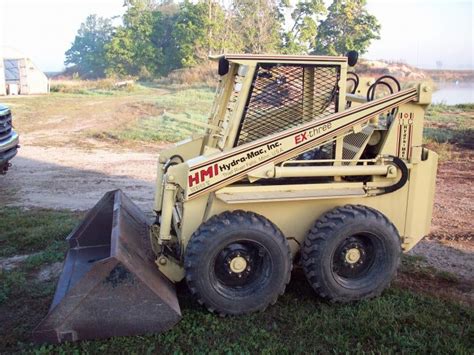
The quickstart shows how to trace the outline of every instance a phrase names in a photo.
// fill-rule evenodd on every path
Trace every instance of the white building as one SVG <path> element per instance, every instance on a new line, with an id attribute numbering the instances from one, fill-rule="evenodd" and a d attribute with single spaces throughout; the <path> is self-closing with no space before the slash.
<path id="1" fill-rule="evenodd" d="M 0 48 L 0 95 L 8 95 L 41 94 L 49 92 L 49 81 L 45 74 L 35 66 L 31 59 L 17 51 L 9 48 Z"/>

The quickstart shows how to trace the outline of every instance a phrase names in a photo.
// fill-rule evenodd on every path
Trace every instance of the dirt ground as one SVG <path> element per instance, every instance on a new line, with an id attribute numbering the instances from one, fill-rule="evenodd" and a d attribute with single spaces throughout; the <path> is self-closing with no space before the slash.
<path id="1" fill-rule="evenodd" d="M 32 117 L 21 122 L 20 128 L 27 129 L 28 133 L 21 135 L 21 148 L 18 155 L 13 161 L 13 166 L 6 176 L 0 176 L 0 202 L 6 206 L 40 207 L 60 209 L 85 210 L 91 208 L 106 191 L 122 188 L 143 211 L 152 211 L 157 154 L 166 144 L 150 144 L 146 146 L 123 147 L 115 142 L 89 136 L 85 139 L 82 133 L 85 127 L 92 127 L 97 118 L 84 117 L 80 120 L 74 119 L 62 118 L 58 112 L 57 120 L 52 123 L 54 116 L 47 121 L 48 125 L 36 125 Z M 472 177 L 474 154 L 472 150 L 457 148 L 453 151 L 451 160 L 440 164 L 439 168 L 431 234 L 416 246 L 409 254 L 422 256 L 425 263 L 438 269 L 453 273 L 470 283 L 474 282 L 474 192 L 474 183 Z M 123 116 L 140 116 L 143 112 L 143 105 L 135 105 L 134 100 L 127 100 L 118 108 L 111 102 L 109 108 L 100 100 L 103 110 L 100 125 L 106 127 L 117 124 Z"/>
<path id="2" fill-rule="evenodd" d="M 92 207 L 105 192 L 116 189 L 123 189 L 144 211 L 150 211 L 152 207 L 156 166 L 157 148 L 150 152 L 114 151 L 110 149 L 104 149 L 84 150 L 79 148 L 63 147 L 40 147 L 22 143 L 22 147 L 13 162 L 13 166 L 2 179 L 0 187 L 0 199 L 8 206 L 44 207 L 57 209 L 86 210 Z"/>

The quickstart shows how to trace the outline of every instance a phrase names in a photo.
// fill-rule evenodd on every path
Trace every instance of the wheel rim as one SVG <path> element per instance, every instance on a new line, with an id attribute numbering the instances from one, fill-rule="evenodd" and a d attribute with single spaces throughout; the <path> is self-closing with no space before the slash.
<path id="1" fill-rule="evenodd" d="M 240 240 L 228 244 L 218 252 L 214 260 L 214 265 L 211 276 L 214 280 L 215 289 L 220 293 L 224 295 L 233 297 L 238 296 L 244 296 L 250 293 L 254 293 L 258 288 L 263 288 L 271 273 L 272 265 L 270 255 L 266 248 L 258 242 L 247 240 Z"/>
<path id="2" fill-rule="evenodd" d="M 345 238 L 338 244 L 332 257 L 332 272 L 337 282 L 346 287 L 353 288 L 360 287 L 363 280 L 377 268 L 380 252 L 383 247 L 381 241 L 376 235 L 369 233 L 358 233 Z"/>

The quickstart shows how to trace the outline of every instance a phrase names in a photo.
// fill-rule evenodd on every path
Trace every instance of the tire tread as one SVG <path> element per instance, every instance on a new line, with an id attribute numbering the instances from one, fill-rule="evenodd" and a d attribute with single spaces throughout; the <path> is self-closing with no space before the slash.
<path id="1" fill-rule="evenodd" d="M 303 269 L 308 280 L 313 289 L 322 297 L 332 302 L 343 303 L 354 301 L 354 297 L 346 297 L 339 295 L 334 295 L 332 291 L 325 283 L 316 262 L 322 257 L 328 240 L 333 237 L 333 231 L 339 226 L 343 225 L 346 221 L 363 219 L 380 221 L 387 229 L 391 234 L 396 235 L 400 239 L 397 229 L 389 220 L 386 216 L 374 209 L 363 205 L 345 205 L 334 209 L 328 212 L 318 219 L 310 230 L 303 244 L 301 252 Z M 372 298 L 378 296 L 389 285 L 383 284 L 364 296 L 363 299 Z M 400 258 L 397 259 L 396 269 L 398 269 L 400 262 Z M 395 270 L 393 277 L 397 274 Z"/>

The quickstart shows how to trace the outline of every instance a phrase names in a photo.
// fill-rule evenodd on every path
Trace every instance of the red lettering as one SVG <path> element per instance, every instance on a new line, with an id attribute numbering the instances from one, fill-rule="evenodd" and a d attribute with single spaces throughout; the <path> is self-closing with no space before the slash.
<path id="1" fill-rule="evenodd" d="M 296 136 L 295 137 L 295 144 L 298 144 L 306 140 L 307 140 L 307 135 L 306 137 L 307 132 L 305 132 L 300 134 Z"/>
<path id="2" fill-rule="evenodd" d="M 200 171 L 188 176 L 188 181 L 189 187 L 191 187 L 195 184 L 199 184 L 201 182 L 205 181 L 207 177 L 211 178 L 217 175 L 218 175 L 219 171 L 218 168 L 218 164 L 214 164 L 214 165 L 201 170 Z"/>
<path id="3" fill-rule="evenodd" d="M 200 171 L 200 175 L 201 181 L 203 181 L 207 178 L 205 177 L 208 176 L 212 178 L 214 174 L 213 171 L 213 166 L 209 166 L 207 169 L 203 169 Z"/>
<path id="4" fill-rule="evenodd" d="M 199 172 L 195 172 L 193 176 L 191 175 L 188 176 L 188 181 L 189 187 L 192 187 L 195 183 L 198 184 L 200 183 L 199 174 Z"/>

